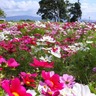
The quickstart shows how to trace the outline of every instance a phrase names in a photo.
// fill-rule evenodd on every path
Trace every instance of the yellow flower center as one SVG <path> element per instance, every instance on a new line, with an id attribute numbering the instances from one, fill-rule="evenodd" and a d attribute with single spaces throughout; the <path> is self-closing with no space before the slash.
<path id="1" fill-rule="evenodd" d="M 44 84 L 44 88 L 47 88 L 46 84 L 45 86 Z"/>
<path id="2" fill-rule="evenodd" d="M 31 74 L 29 72 L 26 74 Z"/>
<path id="3" fill-rule="evenodd" d="M 50 95 L 52 95 L 52 91 L 51 91 L 47 93 Z"/>
<path id="4" fill-rule="evenodd" d="M 19 96 L 19 94 L 15 92 L 13 92 L 11 93 L 15 96 Z"/>
<path id="5" fill-rule="evenodd" d="M 30 84 L 29 80 L 28 82 L 27 80 L 26 84 Z"/>

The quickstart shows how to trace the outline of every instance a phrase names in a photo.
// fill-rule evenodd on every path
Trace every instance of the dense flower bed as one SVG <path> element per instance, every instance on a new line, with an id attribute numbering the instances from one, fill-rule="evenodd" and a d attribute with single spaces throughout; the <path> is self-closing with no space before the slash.
<path id="1" fill-rule="evenodd" d="M 43 22 L 36 21 L 38 22 L 6 22 L 2 24 L 0 24 L 0 96 L 86 96 L 96 96 L 96 24 L 94 23 L 86 23 L 82 22 L 82 23 L 77 22 L 73 23 L 69 23 Z"/>

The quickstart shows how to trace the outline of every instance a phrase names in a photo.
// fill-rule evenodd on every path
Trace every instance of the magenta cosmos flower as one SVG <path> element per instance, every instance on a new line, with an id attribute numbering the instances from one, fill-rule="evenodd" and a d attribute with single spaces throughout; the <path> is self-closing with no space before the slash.
<path id="1" fill-rule="evenodd" d="M 50 89 L 54 91 L 63 89 L 63 83 L 60 83 L 60 76 L 58 74 L 54 74 L 52 73 L 51 75 L 51 72 L 48 72 L 42 71 L 42 77 L 44 80 L 44 81 Z"/>
<path id="2" fill-rule="evenodd" d="M 11 58 L 8 60 L 7 61 L 8 66 L 14 68 L 19 66 L 20 64 L 16 62 L 17 61 L 13 58 Z"/>
<path id="3" fill-rule="evenodd" d="M 30 66 L 37 67 L 49 68 L 53 68 L 54 63 L 53 62 L 49 63 L 44 61 L 40 61 L 35 58 L 33 59 L 33 63 L 30 63 Z"/>
<path id="4" fill-rule="evenodd" d="M 6 61 L 1 55 L 0 57 L 0 65 L 2 63 L 6 63 Z"/>
<path id="5" fill-rule="evenodd" d="M 10 81 L 9 80 L 5 80 L 1 82 L 3 83 L 1 85 L 4 90 L 8 95 L 9 96 L 33 96 L 31 94 L 27 93 L 26 94 L 26 90 L 25 87 L 20 84 L 20 80 L 18 78 L 14 78 L 14 79 Z"/>

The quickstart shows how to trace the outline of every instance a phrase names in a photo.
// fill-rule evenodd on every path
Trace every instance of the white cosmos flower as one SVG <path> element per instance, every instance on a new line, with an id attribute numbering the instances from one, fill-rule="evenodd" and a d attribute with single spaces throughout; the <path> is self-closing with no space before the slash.
<path id="1" fill-rule="evenodd" d="M 35 44 L 40 45 L 47 45 L 47 43 L 45 42 L 38 42 Z M 38 41 L 39 41 L 39 40 L 38 39 Z"/>
<path id="2" fill-rule="evenodd" d="M 46 93 L 48 89 L 48 86 L 44 84 L 39 84 L 38 86 L 38 90 L 40 94 L 42 94 L 42 90 L 44 90 Z M 42 82 L 41 81 L 41 83 L 42 83 Z"/>
<path id="3" fill-rule="evenodd" d="M 94 25 L 94 28 L 96 28 L 96 25 Z"/>
<path id="4" fill-rule="evenodd" d="M 36 26 L 46 28 L 45 24 L 41 23 L 43 22 L 37 21 L 35 23 Z"/>
<path id="5" fill-rule="evenodd" d="M 86 23 L 85 22 L 81 22 L 80 25 L 86 25 Z"/>
<path id="6" fill-rule="evenodd" d="M 51 62 L 52 58 L 52 56 L 50 56 L 46 55 L 45 57 L 41 56 L 40 59 L 41 60 L 48 62 Z"/>
<path id="7" fill-rule="evenodd" d="M 45 35 L 40 39 L 37 41 L 46 42 L 55 43 L 57 41 L 53 40 L 55 39 L 50 36 L 47 36 Z"/>
<path id="8" fill-rule="evenodd" d="M 8 31 L 4 29 L 3 32 L 3 34 L 7 35 L 5 34 L 10 34 L 10 31 Z"/>
<path id="9" fill-rule="evenodd" d="M 61 58 L 61 52 L 60 54 L 61 48 L 57 45 L 55 45 L 55 47 L 51 49 L 50 53 L 56 57 L 59 58 Z"/>
<path id="10" fill-rule="evenodd" d="M 70 46 L 69 44 L 68 49 L 73 51 L 74 52 L 78 51 L 80 48 L 73 45 Z"/>
<path id="11" fill-rule="evenodd" d="M 94 42 L 92 41 L 86 41 L 86 43 L 90 44 Z"/>
<path id="12" fill-rule="evenodd" d="M 53 55 L 58 58 L 61 58 L 61 52 L 60 54 L 61 49 L 60 46 L 56 45 L 54 46 L 56 47 L 50 48 L 44 48 L 44 47 L 41 49 L 48 51 L 48 53 L 52 54 Z"/>
<path id="13" fill-rule="evenodd" d="M 11 25 L 9 26 L 13 26 L 18 24 L 15 22 L 9 22 L 7 23 Z"/>
<path id="14" fill-rule="evenodd" d="M 31 94 L 32 96 L 36 96 L 37 92 L 36 94 L 35 90 L 31 90 L 29 88 L 26 92 Z"/>
<path id="15" fill-rule="evenodd" d="M 2 31 L 0 34 L 0 41 L 4 41 L 2 40 L 6 39 L 6 35 L 5 37 Z"/>
<path id="16" fill-rule="evenodd" d="M 74 43 L 75 46 L 79 47 L 83 47 L 85 45 L 81 42 L 77 42 L 79 43 Z"/>
<path id="17" fill-rule="evenodd" d="M 61 90 L 60 91 L 60 96 L 76 96 L 78 95 L 75 95 L 72 89 L 70 88 L 65 88 Z"/>
<path id="18" fill-rule="evenodd" d="M 69 45 L 67 49 L 67 51 L 70 50 L 74 51 L 72 52 L 77 52 L 78 50 L 85 51 L 90 49 L 91 48 L 85 46 L 87 45 L 80 42 L 78 43 L 74 43 L 73 45 Z"/>
<path id="19" fill-rule="evenodd" d="M 89 88 L 88 85 L 84 85 L 82 84 L 76 83 L 73 87 L 74 94 L 77 96 L 96 96 L 95 94 L 91 93 Z"/>

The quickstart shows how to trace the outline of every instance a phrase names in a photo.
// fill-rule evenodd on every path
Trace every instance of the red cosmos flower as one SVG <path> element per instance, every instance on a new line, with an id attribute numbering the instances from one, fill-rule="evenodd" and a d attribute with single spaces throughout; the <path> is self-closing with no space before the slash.
<path id="1" fill-rule="evenodd" d="M 20 76 L 22 79 L 24 84 L 28 86 L 35 87 L 36 87 L 35 80 L 34 78 L 38 75 L 36 73 L 32 74 L 23 72 L 21 72 Z"/>
<path id="2" fill-rule="evenodd" d="M 49 85 L 50 89 L 54 91 L 63 89 L 63 83 L 60 83 L 60 76 L 58 74 L 54 74 L 52 73 L 51 75 L 51 72 L 48 72 L 42 71 L 42 75 L 41 73 L 43 80 L 44 78 L 45 82 L 47 85 L 48 87 Z"/>
<path id="3" fill-rule="evenodd" d="M 53 62 L 49 63 L 44 61 L 40 61 L 35 58 L 33 60 L 34 63 L 30 63 L 30 66 L 37 67 L 49 68 L 53 68 L 54 63 Z"/>
<path id="4" fill-rule="evenodd" d="M 20 30 L 24 28 L 24 26 L 22 25 L 17 25 L 18 30 Z"/>
<path id="5" fill-rule="evenodd" d="M 2 87 L 8 95 L 9 96 L 33 96 L 31 94 L 27 93 L 26 94 L 26 90 L 25 87 L 20 84 L 20 80 L 18 78 L 14 78 L 14 79 L 10 81 L 8 80 L 6 80 L 2 81 L 1 85 Z"/>
<path id="6" fill-rule="evenodd" d="M 34 78 L 31 77 L 27 75 L 28 76 L 21 78 L 23 79 L 23 83 L 28 86 L 32 87 L 36 87 L 35 81 Z"/>
<path id="7" fill-rule="evenodd" d="M 7 63 L 9 67 L 14 67 L 12 68 L 17 67 L 20 65 L 20 64 L 16 62 L 14 58 L 9 58 L 11 59 L 7 60 Z"/>
<path id="8" fill-rule="evenodd" d="M 36 40 L 35 39 L 31 39 L 31 40 L 30 44 L 35 45 L 36 45 Z"/>

